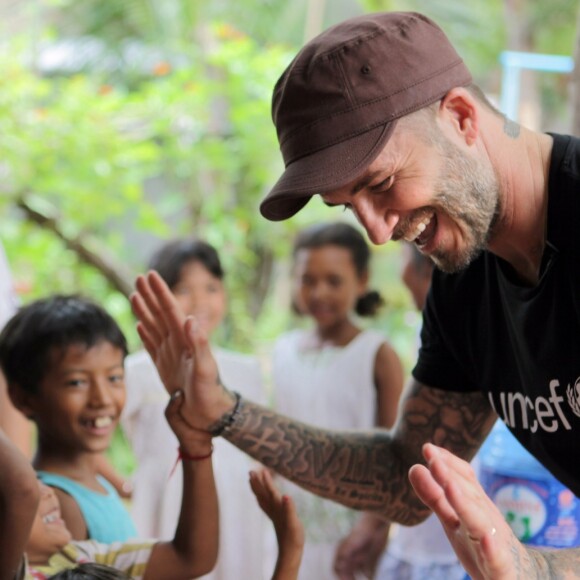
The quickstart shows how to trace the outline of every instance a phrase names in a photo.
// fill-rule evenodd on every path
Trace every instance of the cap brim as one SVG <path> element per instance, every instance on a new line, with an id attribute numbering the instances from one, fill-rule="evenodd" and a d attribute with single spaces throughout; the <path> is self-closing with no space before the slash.
<path id="1" fill-rule="evenodd" d="M 299 159 L 288 165 L 283 174 L 260 205 L 260 212 L 266 218 L 272 221 L 282 221 L 292 216 L 305 206 L 313 195 L 327 192 L 341 187 L 360 176 L 382 150 L 392 133 L 397 120 L 393 120 L 349 139 Z"/>

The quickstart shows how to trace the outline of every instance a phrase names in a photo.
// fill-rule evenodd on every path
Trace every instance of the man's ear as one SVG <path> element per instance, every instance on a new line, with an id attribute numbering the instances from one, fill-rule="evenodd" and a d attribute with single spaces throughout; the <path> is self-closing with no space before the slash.
<path id="1" fill-rule="evenodd" d="M 479 132 L 479 122 L 480 112 L 477 100 L 471 94 L 468 90 L 462 87 L 458 87 L 449 91 L 442 99 L 440 103 L 439 113 L 441 120 L 445 121 L 444 126 L 450 127 L 454 133 L 456 137 L 460 137 L 468 145 L 472 145 L 477 139 Z"/>
<path id="2" fill-rule="evenodd" d="M 8 387 L 8 393 L 14 407 L 22 413 L 26 418 L 32 419 L 34 415 L 34 403 L 35 397 L 27 392 L 25 389 L 16 384 L 10 384 Z"/>

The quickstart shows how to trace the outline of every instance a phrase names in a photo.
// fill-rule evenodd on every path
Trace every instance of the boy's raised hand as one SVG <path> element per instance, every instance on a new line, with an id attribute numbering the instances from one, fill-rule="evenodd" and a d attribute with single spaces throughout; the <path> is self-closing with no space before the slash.
<path id="1" fill-rule="evenodd" d="M 274 484 L 271 473 L 267 468 L 250 472 L 250 485 L 261 509 L 273 523 L 276 534 L 278 546 L 278 556 L 272 580 L 295 580 L 298 574 L 304 546 L 304 531 L 303 526 L 299 519 L 292 499 L 287 496 L 282 496 Z"/>
<path id="2" fill-rule="evenodd" d="M 232 408 L 234 403 L 233 397 L 219 382 L 218 370 L 206 337 L 193 317 L 185 317 L 169 288 L 156 272 L 150 272 L 146 275 L 137 277 L 136 290 L 131 297 L 132 310 L 138 319 L 137 329 L 145 347 L 157 367 L 161 379 L 170 394 L 180 389 L 184 392 L 184 401 L 183 412 L 191 426 L 199 429 L 206 430 Z"/>

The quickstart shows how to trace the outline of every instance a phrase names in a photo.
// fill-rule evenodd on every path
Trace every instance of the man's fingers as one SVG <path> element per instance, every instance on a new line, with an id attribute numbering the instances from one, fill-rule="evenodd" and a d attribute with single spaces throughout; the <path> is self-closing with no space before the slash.
<path id="1" fill-rule="evenodd" d="M 413 466 L 409 472 L 409 478 L 414 489 L 421 501 L 435 513 L 445 527 L 452 529 L 456 529 L 460 523 L 457 515 L 447 499 L 444 491 L 434 478 L 428 468 L 419 464 Z"/>
<path id="2" fill-rule="evenodd" d="M 158 273 L 154 271 L 150 271 L 147 275 L 147 280 L 152 292 L 155 297 L 155 304 L 158 313 L 161 317 L 163 321 L 165 329 L 173 334 L 177 333 L 177 336 L 182 330 L 185 317 L 181 309 L 174 296 L 165 282 Z"/>
<path id="3" fill-rule="evenodd" d="M 130 301 L 133 312 L 138 320 L 139 320 L 151 343 L 156 345 L 160 343 L 162 339 L 162 336 L 159 332 L 158 326 L 147 305 L 141 294 L 137 291 L 130 296 Z M 136 286 L 139 286 L 139 281 L 137 281 Z"/>
<path id="4" fill-rule="evenodd" d="M 153 339 L 148 331 L 142 323 L 138 321 L 136 328 L 139 336 L 146 350 L 154 361 L 156 359 L 157 347 L 157 342 Z"/>
<path id="5" fill-rule="evenodd" d="M 424 453 L 429 459 L 428 467 L 432 477 L 440 485 L 448 504 L 460 522 L 462 530 L 471 538 L 478 540 L 483 538 L 503 522 L 503 517 L 482 488 L 469 464 L 444 449 L 429 444 L 425 446 Z"/>
<path id="6" fill-rule="evenodd" d="M 168 332 L 162 309 L 158 301 L 158 297 L 152 287 L 151 282 L 151 272 L 144 276 L 142 275 L 137 277 L 135 285 L 136 289 L 136 294 L 140 297 L 140 301 L 136 305 L 139 309 L 138 313 L 141 320 L 146 323 L 148 328 L 156 328 L 161 336 L 165 336 Z"/>

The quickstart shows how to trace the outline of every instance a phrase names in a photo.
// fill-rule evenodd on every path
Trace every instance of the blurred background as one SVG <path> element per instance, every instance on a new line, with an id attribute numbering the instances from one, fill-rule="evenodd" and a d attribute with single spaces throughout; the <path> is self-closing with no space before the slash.
<path id="1" fill-rule="evenodd" d="M 290 244 L 297 229 L 315 221 L 352 218 L 313 199 L 308 210 L 287 222 L 271 223 L 260 217 L 257 206 L 281 172 L 282 162 L 270 116 L 270 98 L 274 83 L 301 45 L 321 30 L 348 17 L 379 10 L 418 10 L 435 19 L 451 38 L 484 91 L 515 118 L 531 128 L 567 133 L 579 132 L 578 76 L 571 65 L 578 50 L 578 0 L 399 0 L 162 0 L 1 0 L 0 5 L 1 52 L 0 57 L 0 240 L 4 244 L 22 304 L 52 292 L 82 292 L 102 303 L 120 322 L 135 350 L 139 345 L 127 299 L 136 274 L 143 271 L 150 255 L 162 241 L 191 233 L 206 239 L 220 250 L 226 270 L 231 309 L 219 342 L 226 347 L 267 356 L 274 337 L 298 322 L 291 316 L 288 277 Z M 374 248 L 373 284 L 388 300 L 381 316 L 371 324 L 387 332 L 408 370 L 412 367 L 419 318 L 400 280 L 400 246 L 390 244 Z M 561 57 L 548 65 L 538 64 L 537 54 Z M 533 57 L 529 66 L 512 59 L 520 53 Z"/>

